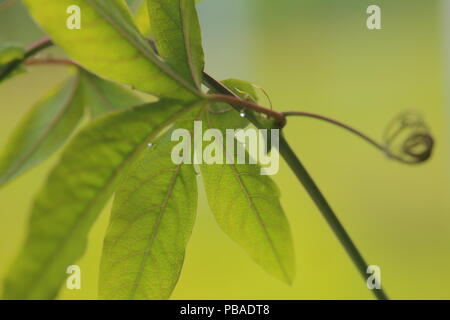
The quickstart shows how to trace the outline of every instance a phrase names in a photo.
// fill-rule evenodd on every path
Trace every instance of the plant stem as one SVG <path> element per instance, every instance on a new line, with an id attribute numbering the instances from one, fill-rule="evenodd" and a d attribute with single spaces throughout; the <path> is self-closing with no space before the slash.
<path id="1" fill-rule="evenodd" d="M 410 157 L 406 158 L 393 153 L 389 148 L 389 144 L 383 145 L 362 132 L 346 124 L 331 118 L 326 117 L 318 114 L 300 111 L 290 111 L 288 112 L 281 112 L 285 117 L 294 116 L 306 117 L 316 119 L 327 122 L 346 130 L 361 138 L 368 143 L 383 153 L 391 159 L 398 161 L 405 164 L 414 165 L 427 161 L 432 150 L 433 149 L 434 141 L 433 137 L 427 133 L 419 133 L 419 134 L 412 132 L 405 141 L 420 138 L 420 141 L 416 141 L 415 145 L 421 144 L 426 149 L 418 154 L 411 153 L 414 146 L 403 145 L 403 153 L 407 153 Z M 407 150 L 411 148 L 411 151 Z"/>
<path id="2" fill-rule="evenodd" d="M 327 122 L 344 129 L 352 133 L 361 138 L 379 150 L 384 153 L 388 153 L 384 146 L 360 131 L 346 124 L 331 118 L 316 114 L 307 112 L 299 111 L 291 111 L 282 113 L 286 116 L 298 116 L 311 118 L 321 120 Z"/>
<path id="3" fill-rule="evenodd" d="M 360 273 L 365 281 L 367 277 L 367 271 L 368 265 L 357 248 L 341 223 L 316 184 L 308 172 L 289 145 L 285 138 L 281 135 L 280 140 L 279 151 L 287 163 L 298 179 L 303 185 L 329 225 Z M 388 300 L 387 294 L 382 289 L 376 290 L 372 290 L 372 291 L 377 299 L 382 300 Z"/>
<path id="4" fill-rule="evenodd" d="M 21 59 L 17 59 L 13 61 L 10 62 L 0 69 L 0 82 L 6 78 L 25 61 L 25 60 L 39 52 L 53 45 L 52 41 L 48 38 L 44 38 L 40 40 L 29 46 L 23 58 Z"/>
<path id="5" fill-rule="evenodd" d="M 284 114 L 271 109 L 267 109 L 256 104 L 250 101 L 238 98 L 234 96 L 219 94 L 211 95 L 210 94 L 209 99 L 213 102 L 221 102 L 229 104 L 238 107 L 245 109 L 243 110 L 249 109 L 266 115 L 276 120 L 277 124 L 279 128 L 283 128 L 286 124 L 286 118 Z"/>

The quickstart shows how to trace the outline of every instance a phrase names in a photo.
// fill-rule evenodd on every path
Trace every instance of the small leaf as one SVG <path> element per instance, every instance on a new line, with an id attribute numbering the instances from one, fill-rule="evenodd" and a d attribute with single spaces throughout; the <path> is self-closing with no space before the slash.
<path id="1" fill-rule="evenodd" d="M 66 268 L 80 258 L 84 252 L 89 231 L 107 201 L 132 164 L 152 140 L 169 124 L 176 120 L 191 108 L 166 101 L 156 103 L 137 107 L 105 116 L 91 123 L 74 138 L 65 150 L 59 163 L 50 174 L 47 183 L 37 197 L 32 209 L 28 235 L 24 246 L 6 278 L 4 294 L 6 299 L 53 299 L 66 276 L 65 272 Z"/>
<path id="2" fill-rule="evenodd" d="M 183 164 L 174 164 L 171 158 L 171 151 L 175 143 L 171 141 L 172 130 L 156 140 L 134 167 L 116 193 L 110 223 L 105 240 L 100 275 L 100 299 L 168 299 L 178 280 L 184 260 L 185 248 L 190 237 L 195 220 L 197 197 L 196 175 L 193 165 Z"/>
<path id="3" fill-rule="evenodd" d="M 289 224 L 279 201 L 280 193 L 274 182 L 267 175 L 261 175 L 261 167 L 256 164 L 237 164 L 237 154 L 228 154 L 229 159 L 234 159 L 234 164 L 201 164 L 201 170 L 207 196 L 210 207 L 220 227 L 235 241 L 245 249 L 252 258 L 268 272 L 277 278 L 288 283 L 293 281 L 295 270 L 295 262 L 292 238 Z M 209 113 L 205 123 L 214 123 L 215 128 L 226 129 L 231 129 L 225 122 L 222 126 L 217 121 L 211 120 L 217 115 Z M 236 111 L 233 116 L 239 117 Z"/>
<path id="4" fill-rule="evenodd" d="M 152 37 L 153 35 L 150 24 L 148 11 L 147 2 L 146 0 L 132 0 L 127 2 L 129 2 L 129 7 L 133 10 L 134 14 L 134 20 L 141 34 L 147 37 L 149 36 Z M 197 4 L 201 0 L 196 0 Z"/>
<path id="5" fill-rule="evenodd" d="M 89 108 L 91 116 L 94 118 L 109 112 L 116 111 L 143 104 L 145 102 L 131 91 L 120 85 L 100 78 L 88 72 L 82 72 L 82 85 L 85 103 Z"/>
<path id="6" fill-rule="evenodd" d="M 77 126 L 83 115 L 83 101 L 79 89 L 79 76 L 77 75 L 67 81 L 61 86 L 49 93 L 38 103 L 33 108 L 17 127 L 8 143 L 4 152 L 0 157 L 0 185 L 4 184 L 15 177 L 44 160 L 63 145 Z"/>
<path id="7" fill-rule="evenodd" d="M 222 83 L 237 95 L 241 98 L 244 99 L 257 103 L 258 101 L 258 95 L 256 91 L 255 86 L 251 83 L 247 81 L 235 79 L 227 79 L 220 82 Z"/>
<path id="8" fill-rule="evenodd" d="M 253 102 L 258 103 L 259 98 L 256 89 L 261 90 L 268 100 L 269 103 L 272 104 L 270 98 L 264 88 L 255 85 L 247 81 L 240 80 L 236 79 L 226 79 L 228 80 L 221 81 L 225 86 L 238 96 L 243 99 Z M 260 128 L 277 128 L 278 125 L 274 119 L 265 117 L 258 113 L 247 110 L 242 110 L 241 115 L 244 115 L 248 112 L 252 112 L 254 116 L 254 120 L 258 123 Z M 247 122 L 246 118 L 241 120 Z M 271 148 L 269 145 L 269 150 Z"/>
<path id="9" fill-rule="evenodd" d="M 0 66 L 1 66 L 15 60 L 18 60 L 23 59 L 25 55 L 25 51 L 24 47 L 20 45 L 15 43 L 6 42 L 1 44 L 0 45 Z"/>
<path id="10" fill-rule="evenodd" d="M 217 103 L 209 106 L 209 111 L 207 119 L 209 127 L 220 129 L 225 133 L 225 130 L 229 128 L 234 129 L 246 128 L 250 122 L 245 118 L 238 115 L 238 111 L 230 105 L 223 103 Z M 223 84 L 234 93 L 241 98 L 257 103 L 258 101 L 258 96 L 253 85 L 246 81 L 234 79 L 227 79 L 220 82 Z"/>
<path id="11" fill-rule="evenodd" d="M 11 64 L 15 64 L 16 61 L 24 58 L 25 54 L 25 48 L 20 45 L 15 43 L 5 42 L 0 45 L 0 74 L 2 74 L 8 70 L 11 66 Z M 13 71 L 9 73 L 6 77 L 2 77 L 0 81 L 8 79 L 25 72 L 25 68 L 23 66 L 15 67 Z"/>
<path id="12" fill-rule="evenodd" d="M 192 84 L 200 88 L 204 63 L 204 56 L 202 47 L 201 32 L 194 0 L 175 0 L 171 1 L 163 0 L 147 0 L 149 12 L 151 28 L 154 34 L 159 53 L 175 70 Z"/>
<path id="13" fill-rule="evenodd" d="M 139 90 L 161 97 L 186 101 L 192 101 L 198 99 L 199 91 L 176 73 L 159 58 L 155 54 L 145 38 L 141 35 L 135 25 L 127 4 L 122 0 L 24 0 L 31 14 L 48 33 L 54 42 L 60 46 L 76 61 L 90 71 L 106 79 L 132 86 Z M 65 12 L 70 5 L 78 5 L 81 10 L 81 30 L 71 30 L 66 27 L 66 21 L 70 16 Z"/>

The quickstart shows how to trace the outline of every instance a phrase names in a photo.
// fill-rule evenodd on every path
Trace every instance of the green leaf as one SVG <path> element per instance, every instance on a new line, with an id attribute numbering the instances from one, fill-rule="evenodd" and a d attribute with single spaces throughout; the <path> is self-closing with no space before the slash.
<path id="1" fill-rule="evenodd" d="M 171 66 L 180 74 L 198 88 L 200 88 L 204 63 L 204 56 L 202 46 L 201 33 L 194 0 L 175 0 L 171 1 L 163 0 L 146 0 L 148 5 L 151 28 L 153 32 L 159 53 L 167 62 Z"/>
<path id="2" fill-rule="evenodd" d="M 50 299 L 55 297 L 66 276 L 66 268 L 80 258 L 84 252 L 89 231 L 107 201 L 132 164 L 152 140 L 169 124 L 176 120 L 191 108 L 167 101 L 162 101 L 157 103 L 141 106 L 105 116 L 91 123 L 74 138 L 65 150 L 59 163 L 50 174 L 47 183 L 38 195 L 32 209 L 28 235 L 24 247 L 7 276 L 4 289 L 6 299 Z"/>
<path id="3" fill-rule="evenodd" d="M 90 71 L 106 79 L 132 86 L 142 91 L 153 94 L 159 97 L 188 101 L 192 101 L 198 98 L 200 92 L 157 57 L 146 40 L 138 31 L 126 3 L 122 0 L 24 0 L 32 15 L 50 36 L 54 42 L 60 46 L 76 61 Z M 81 11 L 81 29 L 72 30 L 66 27 L 66 21 L 70 16 L 66 12 L 67 8 L 73 5 L 79 6 Z"/>
<path id="4" fill-rule="evenodd" d="M 126 0 L 126 2 L 132 11 L 135 11 L 136 8 L 140 6 L 143 0 Z"/>
<path id="5" fill-rule="evenodd" d="M 172 130 L 159 139 L 146 151 L 116 193 L 109 227 L 105 238 L 100 275 L 100 299 L 168 299 L 178 280 L 184 260 L 185 248 L 190 237 L 195 220 L 197 197 L 196 175 L 193 165 L 185 164 L 174 164 L 171 158 L 171 151 L 175 143 L 171 141 Z"/>
<path id="6" fill-rule="evenodd" d="M 143 100 L 131 91 L 120 85 L 100 78 L 89 72 L 82 72 L 82 85 L 85 102 L 88 106 L 92 117 L 95 118 L 106 113 L 116 111 L 143 104 Z"/>
<path id="7" fill-rule="evenodd" d="M 220 82 L 222 83 L 237 95 L 241 98 L 244 99 L 257 103 L 258 101 L 258 94 L 257 94 L 255 86 L 251 83 L 247 81 L 235 79 L 227 79 Z"/>
<path id="8" fill-rule="evenodd" d="M 57 88 L 48 94 L 38 103 L 33 108 L 22 121 L 16 129 L 8 143 L 4 152 L 0 157 L 0 185 L 4 184 L 20 174 L 44 160 L 63 145 L 77 126 L 83 115 L 83 101 L 80 93 L 79 86 L 80 81 L 78 75 L 73 77 Z"/>
<path id="9" fill-rule="evenodd" d="M 257 164 L 237 164 L 237 157 L 235 153 L 226 155 L 234 160 L 234 164 L 201 164 L 201 170 L 207 196 L 210 207 L 221 229 L 248 252 L 252 258 L 268 272 L 277 278 L 287 283 L 292 283 L 295 272 L 295 262 L 292 238 L 289 224 L 280 203 L 280 195 L 277 187 L 270 177 L 261 174 L 261 167 Z M 216 128 L 223 129 L 234 129 L 225 123 L 221 126 L 214 118 L 218 115 L 209 113 L 204 123 L 212 124 Z M 239 113 L 235 112 L 234 116 L 239 117 Z"/>

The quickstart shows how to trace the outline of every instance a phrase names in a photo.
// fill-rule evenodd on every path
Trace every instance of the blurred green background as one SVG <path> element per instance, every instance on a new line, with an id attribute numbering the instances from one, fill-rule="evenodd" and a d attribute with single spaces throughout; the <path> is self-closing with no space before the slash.
<path id="1" fill-rule="evenodd" d="M 382 285 L 392 299 L 450 299 L 450 238 L 449 87 L 448 49 L 450 31 L 443 10 L 450 10 L 449 0 L 276 0 L 205 0 L 199 4 L 207 62 L 207 71 L 219 78 L 235 77 L 251 81 L 265 87 L 278 110 L 303 110 L 327 115 L 353 125 L 374 137 L 379 137 L 389 120 L 404 110 L 415 109 L 423 113 L 437 141 L 435 153 L 431 161 L 419 166 L 408 166 L 393 162 L 344 131 L 313 120 L 289 119 L 286 135 L 336 211 L 339 217 L 370 264 L 380 265 L 382 273 Z M 244 251 L 228 239 L 215 223 L 202 195 L 196 227 L 189 245 L 180 281 L 172 299 L 372 299 L 371 293 L 306 193 L 283 162 L 280 172 L 275 178 L 282 191 L 282 203 L 291 223 L 297 255 L 297 277 L 290 287 L 270 277 L 248 258 Z M 42 185 L 49 170 L 56 161 L 55 157 L 0 190 L 0 281 L 17 252 L 24 237 L 29 210 L 33 197 Z M 21 117 L 43 93 L 67 76 L 67 70 L 60 67 L 34 67 L 29 72 L 0 85 L 0 149 Z M 91 233 L 89 249 L 79 263 L 82 271 L 82 290 L 63 290 L 60 299 L 95 299 L 102 239 L 110 214 L 106 209 Z M 0 12 L 0 41 L 18 41 L 27 45 L 43 36 L 20 4 Z M 377 3 L 382 9 L 382 30 L 370 31 L 366 28 L 366 7 Z"/>

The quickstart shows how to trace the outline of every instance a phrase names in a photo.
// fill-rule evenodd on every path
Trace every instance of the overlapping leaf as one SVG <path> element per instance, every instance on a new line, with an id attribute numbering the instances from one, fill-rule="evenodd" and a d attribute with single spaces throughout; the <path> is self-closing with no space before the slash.
<path id="1" fill-rule="evenodd" d="M 200 88 L 202 77 L 202 73 L 204 66 L 204 57 L 201 40 L 201 33 L 194 0 L 175 0 L 171 1 L 163 0 L 147 0 L 151 27 L 160 55 L 166 60 L 169 65 L 186 79 L 189 79 L 190 83 Z"/>
<path id="2" fill-rule="evenodd" d="M 61 147 L 71 134 L 79 122 L 83 114 L 83 100 L 79 88 L 80 80 L 78 75 L 71 78 L 62 85 L 48 94 L 39 102 L 31 110 L 16 129 L 9 140 L 5 150 L 0 157 L 0 186 L 33 166 L 39 163 Z"/>
<path id="3" fill-rule="evenodd" d="M 107 79 L 133 86 L 139 90 L 153 94 L 160 97 L 190 101 L 197 99 L 199 91 L 176 73 L 155 55 L 147 41 L 142 36 L 137 29 L 126 3 L 122 0 L 24 0 L 33 16 L 38 22 L 49 34 L 54 42 L 60 46 L 74 59 L 89 70 Z M 81 29 L 72 30 L 66 27 L 66 21 L 69 16 L 66 12 L 67 8 L 74 5 L 79 6 L 81 10 Z"/>
<path id="4" fill-rule="evenodd" d="M 145 105 L 109 115 L 90 124 L 75 137 L 66 149 L 59 163 L 51 173 L 46 184 L 37 197 L 32 210 L 28 236 L 23 249 L 13 265 L 5 283 L 5 299 L 50 299 L 55 297 L 64 278 L 66 268 L 80 258 L 85 249 L 87 234 L 102 208 L 129 168 L 149 142 L 155 139 L 162 129 L 190 109 L 171 102 L 162 101 L 151 105 Z"/>
<path id="5" fill-rule="evenodd" d="M 186 244 L 191 234 L 195 219 L 197 199 L 196 175 L 193 165 L 185 164 L 175 164 L 171 158 L 171 152 L 175 143 L 171 141 L 171 130 L 149 147 L 116 193 L 111 219 L 104 245 L 100 276 L 100 298 L 113 299 L 168 299 L 176 284 L 183 264 Z M 188 120 L 182 127 L 192 126 L 192 121 Z"/>
<path id="6" fill-rule="evenodd" d="M 255 261 L 271 274 L 279 279 L 288 283 L 292 282 L 295 271 L 295 260 L 292 239 L 289 224 L 279 201 L 279 190 L 272 180 L 267 176 L 261 174 L 261 167 L 256 164 L 238 164 L 236 152 L 228 154 L 223 146 L 219 146 L 223 149 L 226 156 L 234 160 L 234 164 L 204 164 L 200 166 L 210 207 L 220 227 L 235 241 L 244 248 Z M 225 122 L 216 118 L 224 116 L 220 113 L 208 112 L 203 123 L 219 129 L 223 132 L 227 129 L 234 129 L 228 124 L 239 124 L 239 119 L 233 120 L 229 119 Z M 237 111 L 230 111 L 232 116 L 239 117 Z"/>
<path id="7" fill-rule="evenodd" d="M 81 72 L 82 78 L 82 86 L 84 98 L 89 109 L 91 116 L 94 118 L 106 113 L 120 110 L 139 105 L 144 103 L 144 101 L 130 90 L 127 89 L 120 85 L 100 78 L 88 72 L 83 71 Z"/>

